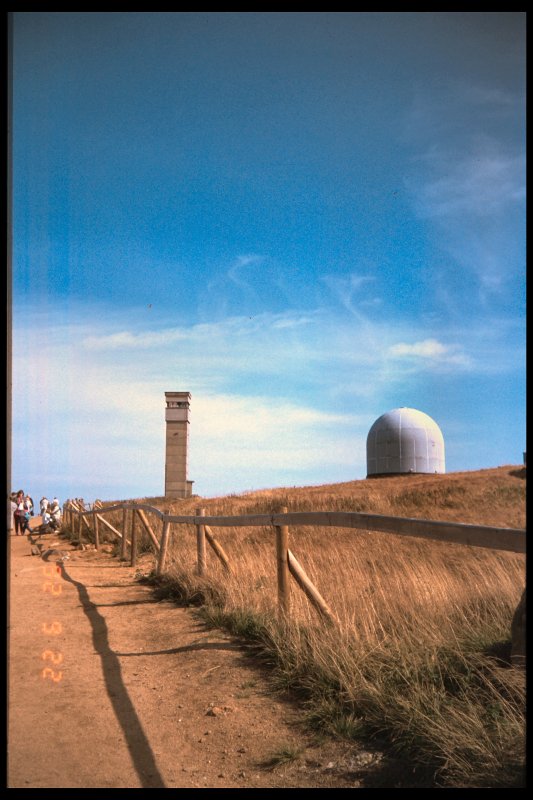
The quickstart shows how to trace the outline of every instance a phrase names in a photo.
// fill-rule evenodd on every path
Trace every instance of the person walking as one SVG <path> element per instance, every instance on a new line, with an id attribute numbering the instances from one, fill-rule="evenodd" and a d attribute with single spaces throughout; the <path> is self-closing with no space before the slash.
<path id="1" fill-rule="evenodd" d="M 16 509 L 14 513 L 15 529 L 15 535 L 24 535 L 25 522 L 24 494 L 23 490 L 19 490 L 16 495 L 15 500 L 16 505 Z"/>
<path id="2" fill-rule="evenodd" d="M 40 501 L 40 512 L 41 516 L 45 514 L 47 510 L 49 503 L 48 499 L 44 496 L 43 496 Z"/>
<path id="3" fill-rule="evenodd" d="M 31 530 L 29 523 L 31 519 L 34 515 L 34 503 L 32 498 L 27 494 L 24 499 L 24 512 L 25 510 L 24 518 L 24 532 L 30 532 Z"/>

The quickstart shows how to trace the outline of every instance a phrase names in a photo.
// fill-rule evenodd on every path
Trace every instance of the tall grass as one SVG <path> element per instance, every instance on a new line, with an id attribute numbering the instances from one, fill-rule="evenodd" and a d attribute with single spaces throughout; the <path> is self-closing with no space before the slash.
<path id="1" fill-rule="evenodd" d="M 517 787 L 523 785 L 525 754 L 524 731 L 524 673 L 509 667 L 510 624 L 525 581 L 524 556 L 379 533 L 327 528 L 290 527 L 290 547 L 339 620 L 339 626 L 325 626 L 295 583 L 291 589 L 290 625 L 278 622 L 275 541 L 272 528 L 220 528 L 216 531 L 233 569 L 229 575 L 208 549 L 208 576 L 200 579 L 196 573 L 196 543 L 194 526 L 175 525 L 173 531 L 166 582 L 186 601 L 200 604 L 205 620 L 253 640 L 261 657 L 269 661 L 276 686 L 298 692 L 312 726 L 348 738 L 373 737 L 414 764 L 433 765 L 437 785 L 456 787 Z M 333 487 L 270 491 L 200 502 L 195 498 L 164 509 L 191 515 L 200 504 L 212 515 L 269 513 L 287 505 L 288 510 L 352 510 L 474 522 L 518 527 L 524 524 L 524 484 L 510 477 L 510 473 L 497 470 L 479 480 L 441 476 L 423 481 L 364 481 Z"/>
<path id="2" fill-rule="evenodd" d="M 184 534 L 173 542 L 170 573 L 187 591 L 187 597 L 203 596 L 205 619 L 259 639 L 275 668 L 275 679 L 280 687 L 296 689 L 305 701 L 311 722 L 333 733 L 380 736 L 391 744 L 394 750 L 422 763 L 432 762 L 446 784 L 468 786 L 519 785 L 523 760 L 524 697 L 520 678 L 508 665 L 510 623 L 524 580 L 523 557 L 402 539 L 384 534 L 353 534 L 333 529 L 291 529 L 291 547 L 341 623 L 338 629 L 324 627 L 296 585 L 291 592 L 291 626 L 280 626 L 276 620 L 276 583 L 274 541 L 270 530 L 225 529 L 219 536 L 230 559 L 234 574 L 228 577 L 213 557 L 209 561 L 209 578 L 200 586 L 194 576 L 194 536 Z"/>

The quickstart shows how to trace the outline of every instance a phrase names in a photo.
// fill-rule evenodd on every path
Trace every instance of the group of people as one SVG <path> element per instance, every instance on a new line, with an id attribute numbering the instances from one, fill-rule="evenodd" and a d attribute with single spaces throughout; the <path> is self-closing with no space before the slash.
<path id="1" fill-rule="evenodd" d="M 54 530 L 59 529 L 61 522 L 61 508 L 58 499 L 54 497 L 52 501 L 48 501 L 48 499 L 43 496 L 40 501 L 40 511 L 42 519 L 42 525 L 46 527 L 50 527 Z"/>
<path id="2" fill-rule="evenodd" d="M 29 523 L 34 514 L 34 503 L 32 498 L 22 490 L 11 494 L 8 503 L 8 530 L 14 529 L 16 535 L 25 535 L 30 529 Z M 58 500 L 55 496 L 51 502 L 46 497 L 42 497 L 40 503 L 40 512 L 43 526 L 56 530 L 60 527 L 61 521 L 61 508 Z"/>

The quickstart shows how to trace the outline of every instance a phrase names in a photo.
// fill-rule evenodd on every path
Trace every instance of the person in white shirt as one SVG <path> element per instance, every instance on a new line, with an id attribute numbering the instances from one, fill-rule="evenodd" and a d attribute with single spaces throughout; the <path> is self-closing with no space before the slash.
<path id="1" fill-rule="evenodd" d="M 45 533 L 46 531 L 47 533 L 46 528 L 50 525 L 51 519 L 51 518 L 50 514 L 48 510 L 48 504 L 46 508 L 46 509 L 43 510 L 41 515 L 42 517 L 42 527 Z"/>
<path id="2" fill-rule="evenodd" d="M 49 506 L 49 512 L 51 517 L 50 522 L 51 526 L 55 529 L 60 527 L 61 523 L 61 510 L 58 499 L 54 498 Z"/>

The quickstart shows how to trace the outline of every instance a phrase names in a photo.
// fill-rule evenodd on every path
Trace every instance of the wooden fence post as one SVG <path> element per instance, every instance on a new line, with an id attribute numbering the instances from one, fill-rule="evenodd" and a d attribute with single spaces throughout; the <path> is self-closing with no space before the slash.
<path id="1" fill-rule="evenodd" d="M 168 544 L 170 529 L 170 522 L 164 519 L 163 526 L 162 535 L 158 563 L 156 573 L 158 576 L 162 575 L 164 569 Z"/>
<path id="2" fill-rule="evenodd" d="M 135 509 L 132 508 L 131 513 L 131 558 L 130 565 L 135 567 L 137 558 L 137 537 L 136 514 Z"/>
<path id="3" fill-rule="evenodd" d="M 198 575 L 201 576 L 205 575 L 206 569 L 206 549 L 205 530 L 205 526 L 201 524 L 196 526 L 197 534 L 197 563 Z M 205 508 L 196 509 L 197 516 L 205 516 Z"/>
<path id="4" fill-rule="evenodd" d="M 288 539 L 289 531 L 288 526 L 274 526 L 276 531 L 277 576 L 278 584 L 278 616 L 281 622 L 288 620 L 290 609 L 290 579 L 288 563 Z M 287 507 L 282 507 L 279 513 L 285 514 L 287 511 Z"/>
<path id="5" fill-rule="evenodd" d="M 82 543 L 82 516 L 81 511 L 78 511 L 78 544 L 81 545 Z"/>
<path id="6" fill-rule="evenodd" d="M 121 546 L 120 561 L 126 561 L 127 543 L 127 535 L 126 530 L 127 530 L 126 526 L 127 522 L 127 508 L 123 507 L 122 537 Z"/>
<path id="7" fill-rule="evenodd" d="M 99 534 L 98 519 L 96 511 L 93 506 L 93 524 L 95 540 L 95 549 L 98 550 L 99 548 Z"/>

